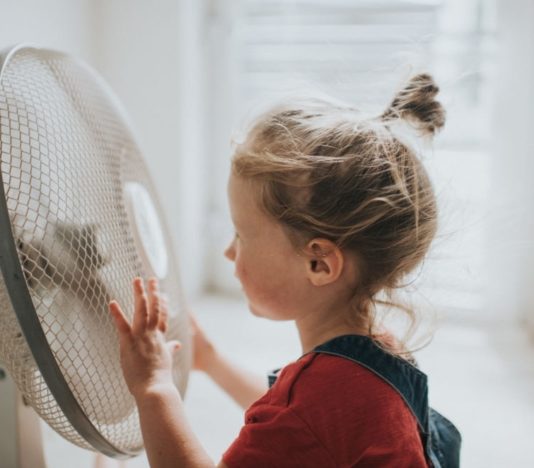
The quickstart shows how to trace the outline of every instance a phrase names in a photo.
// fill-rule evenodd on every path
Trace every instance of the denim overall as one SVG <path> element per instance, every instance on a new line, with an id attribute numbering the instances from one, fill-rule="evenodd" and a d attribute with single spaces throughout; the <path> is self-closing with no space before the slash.
<path id="1" fill-rule="evenodd" d="M 369 337 L 356 335 L 345 335 L 333 339 L 315 348 L 312 352 L 328 354 L 345 358 L 353 361 L 369 369 L 388 383 L 400 394 L 416 418 L 421 432 L 427 460 L 431 463 L 434 468 L 454 468 L 459 467 L 460 457 L 461 435 L 453 424 L 439 413 L 428 406 L 428 395 L 427 376 L 408 361 L 389 354 L 381 348 Z M 272 373 L 269 377 L 269 385 L 273 386 L 276 376 Z"/>

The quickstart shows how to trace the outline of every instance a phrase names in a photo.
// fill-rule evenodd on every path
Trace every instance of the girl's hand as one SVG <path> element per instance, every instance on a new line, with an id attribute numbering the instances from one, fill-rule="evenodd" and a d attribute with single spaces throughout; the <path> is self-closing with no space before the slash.
<path id="1" fill-rule="evenodd" d="M 189 318 L 193 343 L 193 358 L 192 369 L 199 370 L 208 373 L 215 358 L 216 352 L 214 345 L 212 343 L 201 328 L 193 315 L 189 313 Z"/>
<path id="2" fill-rule="evenodd" d="M 172 365 L 173 353 L 181 346 L 178 341 L 166 342 L 164 334 L 167 328 L 167 310 L 160 297 L 157 279 L 153 278 L 148 281 L 148 297 L 145 293 L 142 279 L 138 277 L 133 280 L 135 307 L 132 323 L 128 321 L 119 304 L 115 301 L 110 301 L 109 308 L 114 320 L 119 336 L 121 367 L 130 392 L 135 397 L 162 385 L 174 385 L 172 374 Z"/>

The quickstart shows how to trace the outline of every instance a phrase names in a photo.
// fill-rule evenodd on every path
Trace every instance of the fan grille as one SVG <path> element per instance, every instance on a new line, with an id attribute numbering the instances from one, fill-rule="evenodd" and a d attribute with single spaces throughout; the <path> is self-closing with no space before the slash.
<path id="1" fill-rule="evenodd" d="M 85 65 L 61 53 L 31 48 L 18 48 L 4 62 L 0 82 L 0 142 L 1 176 L 14 244 L 24 274 L 25 284 L 47 343 L 70 391 L 90 423 L 117 451 L 116 455 L 136 453 L 143 446 L 135 405 L 120 372 L 117 337 L 106 305 L 112 297 L 118 299 L 127 312 L 133 309 L 131 281 L 134 276 L 160 275 L 161 289 L 167 293 L 171 313 L 168 339 L 179 339 L 186 345 L 176 364 L 176 382 L 182 393 L 185 389 L 190 359 L 186 315 L 183 311 L 177 271 L 167 230 L 156 225 L 163 219 L 154 188 L 140 154 L 115 100 L 101 79 Z M 0 276 L 0 356 L 24 397 L 50 426 L 66 438 L 81 447 L 94 448 L 71 423 L 67 408 L 49 391 L 47 373 L 36 365 L 34 357 L 46 351 L 26 342 L 3 281 Z M 129 184 L 139 188 L 134 194 L 125 189 Z M 151 250 L 151 240 L 158 244 L 155 252 Z M 8 231 L 6 226 L 0 226 L 4 237 Z M 34 311 L 16 311 L 25 315 Z M 140 189 L 144 200 L 138 199 Z"/>

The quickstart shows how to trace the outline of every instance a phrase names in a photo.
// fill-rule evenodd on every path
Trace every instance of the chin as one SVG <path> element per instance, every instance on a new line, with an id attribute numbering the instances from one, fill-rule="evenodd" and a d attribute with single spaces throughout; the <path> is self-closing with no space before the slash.
<path id="1" fill-rule="evenodd" d="M 252 314 L 253 315 L 257 317 L 264 317 L 264 313 L 263 315 L 253 304 L 249 303 L 248 306 L 249 310 Z"/>
<path id="2" fill-rule="evenodd" d="M 260 310 L 257 306 L 254 305 L 249 302 L 248 306 L 250 311 L 255 317 L 264 318 L 269 320 L 280 321 L 285 321 L 290 320 L 293 318 L 286 317 L 281 314 L 265 308 Z"/>

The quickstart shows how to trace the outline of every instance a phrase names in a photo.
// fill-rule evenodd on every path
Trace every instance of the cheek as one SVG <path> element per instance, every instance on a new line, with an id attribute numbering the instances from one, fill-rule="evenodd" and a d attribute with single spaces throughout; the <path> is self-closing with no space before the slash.
<path id="1" fill-rule="evenodd" d="M 249 274 L 243 256 L 238 252 L 234 260 L 234 273 L 238 280 L 239 280 L 243 287 L 245 287 L 245 283 L 247 282 Z"/>
<path id="2" fill-rule="evenodd" d="M 235 276 L 241 281 L 243 281 L 243 277 L 245 276 L 244 271 L 244 269 L 241 262 L 238 261 L 236 258 L 234 266 Z"/>
<path id="3" fill-rule="evenodd" d="M 242 255 L 238 254 L 235 259 L 234 263 L 235 275 L 240 282 L 247 295 L 249 291 L 252 291 L 256 289 L 254 285 L 254 269 L 251 270 L 250 265 L 247 265 L 246 258 Z"/>

